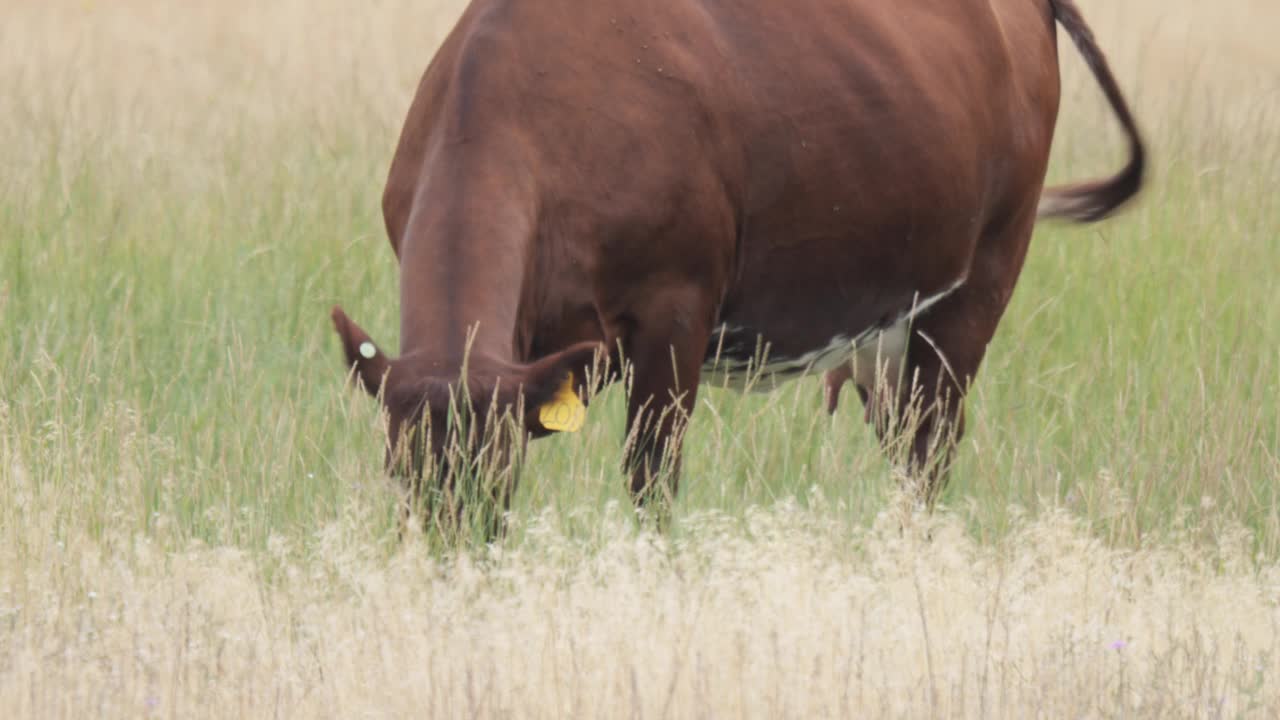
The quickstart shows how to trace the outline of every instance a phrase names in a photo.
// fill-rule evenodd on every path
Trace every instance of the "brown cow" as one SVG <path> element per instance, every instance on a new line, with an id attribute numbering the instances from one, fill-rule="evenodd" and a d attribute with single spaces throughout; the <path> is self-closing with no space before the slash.
<path id="1" fill-rule="evenodd" d="M 647 497 L 660 457 L 677 457 L 681 423 L 693 410 L 700 380 L 732 383 L 752 369 L 777 380 L 840 367 L 854 357 L 888 361 L 884 396 L 901 411 L 912 396 L 898 377 L 910 377 L 924 394 L 923 413 L 912 427 L 910 466 L 935 488 L 963 423 L 961 400 L 1012 293 L 1038 215 L 1090 221 L 1104 217 L 1139 191 L 1144 154 L 1134 120 L 1090 31 L 1071 0 L 655 0 L 641 4 L 611 0 L 473 0 L 429 66 L 418 88 L 390 171 L 383 206 L 388 235 L 401 265 L 401 356 L 393 361 L 337 307 L 332 315 L 350 363 L 365 388 L 382 393 L 389 420 L 388 463 L 417 477 L 448 442 L 449 406 L 466 362 L 464 407 L 513 410 L 532 437 L 572 427 L 589 366 L 604 356 L 631 364 L 626 464 L 637 501 Z M 1091 68 L 1130 140 L 1130 162 L 1114 179 L 1041 192 L 1060 99 L 1055 20 L 1067 30 Z M 855 378 L 874 406 L 875 373 L 863 370 Z M 882 436 L 896 432 L 892 423 L 879 423 Z"/>

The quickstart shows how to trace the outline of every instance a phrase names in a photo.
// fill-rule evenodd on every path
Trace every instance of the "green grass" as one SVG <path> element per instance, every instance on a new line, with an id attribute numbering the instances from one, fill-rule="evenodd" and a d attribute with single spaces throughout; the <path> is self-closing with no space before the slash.
<path id="1" fill-rule="evenodd" d="M 31 508 L 12 499 L 22 492 L 65 533 L 139 532 L 176 548 L 193 541 L 262 549 L 272 535 L 303 538 L 354 512 L 373 541 L 394 537 L 393 492 L 383 473 L 376 405 L 343 388 L 343 368 L 326 313 L 340 301 L 384 343 L 396 343 L 396 271 L 379 216 L 379 196 L 398 125 L 361 112 L 359 86 L 342 83 L 338 102 L 292 112 L 283 105 L 259 121 L 232 118 L 224 127 L 167 129 L 157 150 L 137 136 L 147 119 L 106 113 L 83 125 L 60 123 L 57 86 L 12 113 L 1 140 L 18 162 L 0 164 L 0 430 L 5 522 L 19 523 Z M 1274 278 L 1280 265 L 1280 140 L 1262 112 L 1236 117 L 1161 116 L 1138 101 L 1156 166 L 1151 186 L 1127 214 L 1096 227 L 1038 229 L 1022 279 L 970 400 L 970 429 L 942 504 L 982 540 L 1002 537 L 1015 517 L 1063 507 L 1109 541 L 1124 545 L 1191 531 L 1211 543 L 1218 529 L 1242 523 L 1268 558 L 1280 551 L 1276 488 L 1280 477 L 1280 309 Z M 676 519 L 712 509 L 741 518 L 749 508 L 816 497 L 852 525 L 867 525 L 885 506 L 894 482 L 850 393 L 833 421 L 822 412 L 819 384 L 810 379 L 760 397 L 704 390 L 690 435 Z M 628 503 L 618 466 L 623 420 L 621 391 L 614 387 L 592 407 L 585 432 L 535 443 L 514 508 L 526 518 L 550 508 L 588 535 L 609 503 Z M 1053 178 L 1096 175 L 1119 162 L 1109 143 L 1095 148 L 1090 130 L 1109 121 L 1066 95 Z"/>

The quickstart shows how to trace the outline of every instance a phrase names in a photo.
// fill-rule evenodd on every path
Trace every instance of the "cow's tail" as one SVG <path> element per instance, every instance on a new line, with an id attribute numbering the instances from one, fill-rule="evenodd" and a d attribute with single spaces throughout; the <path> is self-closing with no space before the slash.
<path id="1" fill-rule="evenodd" d="M 1113 177 L 1071 185 L 1046 188 L 1042 194 L 1038 209 L 1038 218 L 1060 218 L 1078 222 L 1093 222 L 1104 218 L 1138 193 L 1143 182 L 1145 167 L 1145 152 L 1142 139 L 1135 121 L 1093 33 L 1073 0 L 1050 0 L 1057 22 L 1061 24 L 1085 60 L 1126 133 L 1130 154 L 1128 163 L 1121 172 Z"/>

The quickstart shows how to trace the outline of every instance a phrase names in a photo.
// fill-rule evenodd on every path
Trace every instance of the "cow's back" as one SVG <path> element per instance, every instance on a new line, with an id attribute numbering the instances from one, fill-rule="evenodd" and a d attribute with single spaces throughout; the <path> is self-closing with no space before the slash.
<path id="1" fill-rule="evenodd" d="M 589 313 L 621 315 L 671 278 L 702 282 L 718 297 L 721 319 L 780 339 L 781 350 L 798 352 L 838 327 L 864 328 L 918 294 L 939 291 L 964 275 L 985 230 L 1038 194 L 1057 108 L 1056 64 L 1051 12 L 1037 0 L 934 0 L 900 3 L 866 0 L 718 1 L 659 0 L 640 8 L 620 0 L 475 0 L 424 78 L 391 172 L 384 204 L 393 246 L 399 251 L 414 207 L 432 182 L 448 183 L 458 171 L 433 147 L 483 143 L 493 127 L 505 126 L 514 142 L 500 154 L 535 177 L 540 222 L 532 276 L 544 278 L 521 331 L 527 347 L 552 346 L 604 328 L 579 321 Z M 799 313 L 818 310 L 831 316 L 804 336 L 783 332 Z M 568 331 L 562 317 L 576 317 Z"/>

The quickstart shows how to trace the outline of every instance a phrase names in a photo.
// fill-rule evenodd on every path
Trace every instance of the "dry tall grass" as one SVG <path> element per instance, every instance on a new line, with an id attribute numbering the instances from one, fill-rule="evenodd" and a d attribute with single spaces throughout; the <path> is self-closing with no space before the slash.
<path id="1" fill-rule="evenodd" d="M 1274 350 L 1248 344 L 1266 333 L 1242 322 L 1232 347 L 1193 347 L 1195 387 L 1161 388 L 1167 404 L 1144 404 L 1153 369 L 1102 382 L 1101 398 L 1063 382 L 1073 361 L 1102 372 L 1127 361 L 1125 337 L 1158 337 L 1165 322 L 1191 339 L 1214 335 L 1214 301 L 1168 318 L 1170 291 L 1131 300 L 1122 316 L 1158 329 L 1031 327 L 1044 306 L 1014 308 L 989 369 L 963 456 L 968 481 L 936 519 L 903 517 L 867 487 L 887 484 L 878 456 L 823 441 L 799 390 L 759 410 L 713 395 L 699 419 L 686 494 L 723 500 L 725 511 L 695 510 L 669 538 L 638 531 L 621 507 L 594 493 L 615 478 L 616 447 L 567 451 L 526 491 L 568 506 L 524 515 L 507 546 L 440 559 L 418 537 L 394 543 L 369 411 L 347 407 L 323 316 L 258 323 L 209 310 L 226 303 L 248 314 L 377 290 L 381 306 L 394 296 L 360 270 L 309 257 L 308 276 L 273 258 L 311 250 L 267 235 L 277 228 L 342 229 L 342 257 L 391 259 L 377 230 L 376 185 L 420 71 L 463 3 L 312 1 L 0 0 L 0 225 L 26 234 L 0 239 L 0 314 L 16 342 L 0 347 L 0 709 L 4 717 L 1280 717 L 1280 534 L 1267 487 L 1280 478 L 1274 398 L 1280 382 Z M 1232 275 L 1275 255 L 1275 127 L 1280 104 L 1280 7 L 1267 0 L 1089 2 L 1084 4 L 1152 135 L 1158 178 L 1123 239 L 1125 249 L 1223 221 L 1204 253 L 1174 258 L 1182 285 L 1256 318 L 1277 318 L 1268 272 Z M 1073 178 L 1107 168 L 1109 120 L 1065 43 L 1064 144 L 1053 172 Z M 1142 271 L 1118 261 L 1109 231 L 1071 246 L 1102 284 L 1132 282 Z M 805 485 L 832 468 L 871 478 L 836 500 Z M 1058 345 L 1073 351 L 1003 385 L 1020 363 Z M 1023 482 L 1044 505 L 1024 516 L 1003 489 Z M 1085 428 L 1054 451 L 1037 444 L 1061 424 Z M 1160 410 L 1193 406 L 1203 420 L 1191 433 Z M 238 303 L 236 275 L 277 281 Z M 1151 534 L 1143 503 L 1172 516 Z M 736 509 L 732 473 L 756 494 Z M 1115 452 L 1095 462 L 1071 465 L 1059 455 Z M 354 209 L 333 208 L 345 177 Z M 1062 242 L 1033 246 L 1033 256 L 1066 252 Z M 1110 409 L 1121 419 L 1113 426 L 1089 424 Z M 1089 476 L 1062 480 L 1062 465 Z"/>
<path id="2" fill-rule="evenodd" d="M 0 699 L 12 717 L 999 717 L 1275 717 L 1280 673 L 1280 569 L 1254 570 L 1244 539 L 1211 555 L 1169 548 L 1129 552 L 1109 550 L 1061 516 L 1031 522 L 997 547 L 978 547 L 953 520 L 936 522 L 931 543 L 913 531 L 902 537 L 893 516 L 853 535 L 792 506 L 750 514 L 745 526 L 708 514 L 696 534 L 677 543 L 639 534 L 615 515 L 591 546 L 572 543 L 555 526 L 534 527 L 534 540 L 510 551 L 438 564 L 412 543 L 386 563 L 331 532 L 316 558 L 291 563 L 283 539 L 273 543 L 272 579 L 265 579 L 263 565 L 230 548 L 198 548 L 166 555 L 137 537 L 107 553 L 89 542 L 50 546 L 42 561 L 5 574 L 0 606 L 4 647 Z M 7 568 L 18 559 L 7 538 L 0 555 Z"/>

